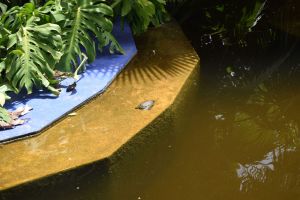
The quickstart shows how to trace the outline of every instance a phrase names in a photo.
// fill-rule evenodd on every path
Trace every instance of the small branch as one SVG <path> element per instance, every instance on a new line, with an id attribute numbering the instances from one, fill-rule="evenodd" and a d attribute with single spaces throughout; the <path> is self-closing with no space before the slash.
<path id="1" fill-rule="evenodd" d="M 74 73 L 74 78 L 77 82 L 79 80 L 78 73 L 79 71 L 87 60 L 88 60 L 88 57 L 83 53 L 82 52 L 83 59 L 79 66 L 77 68 L 75 72 Z"/>

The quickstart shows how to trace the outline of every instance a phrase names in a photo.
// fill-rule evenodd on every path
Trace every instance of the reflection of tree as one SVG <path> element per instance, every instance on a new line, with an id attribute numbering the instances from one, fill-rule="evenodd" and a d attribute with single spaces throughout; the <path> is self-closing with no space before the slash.
<path id="1" fill-rule="evenodd" d="M 261 134 L 272 133 L 273 144 L 275 147 L 265 154 L 261 160 L 248 163 L 240 164 L 237 170 L 237 174 L 241 181 L 240 189 L 247 192 L 256 182 L 265 183 L 267 178 L 274 175 L 271 171 L 276 171 L 276 164 L 281 165 L 285 164 L 283 159 L 286 153 L 295 152 L 299 144 L 299 140 L 298 119 L 296 118 L 288 111 L 292 108 L 297 110 L 296 99 L 298 98 L 297 93 L 285 94 L 282 98 L 282 93 L 278 91 L 271 91 L 280 89 L 280 84 L 286 84 L 293 80 L 287 82 L 283 82 L 275 78 L 273 78 L 259 85 L 248 99 L 247 106 L 256 106 L 260 111 L 259 113 L 248 111 L 246 117 L 240 118 L 234 122 L 237 126 L 251 129 L 250 128 L 255 126 L 259 126 L 261 130 Z M 281 175 L 285 176 L 284 171 Z"/>
<path id="2" fill-rule="evenodd" d="M 285 152 L 293 152 L 297 149 L 295 148 L 286 149 L 283 145 L 282 147 L 278 147 L 271 151 L 266 154 L 262 160 L 253 162 L 254 163 L 246 164 L 239 164 L 239 166 L 237 170 L 236 169 L 237 175 L 241 180 L 240 187 L 241 192 L 242 191 L 248 191 L 256 181 L 257 182 L 265 183 L 267 179 L 267 174 L 270 172 L 275 170 L 274 167 L 274 163 L 279 162 L 280 155 L 281 156 L 283 156 Z"/>
<path id="3" fill-rule="evenodd" d="M 300 116 L 298 112 L 300 108 L 298 104 L 300 99 L 299 91 L 300 87 L 299 78 L 300 73 L 300 68 L 295 59 L 295 55 L 291 54 L 288 59 L 283 62 L 271 71 L 266 70 L 259 75 L 251 74 L 251 69 L 231 66 L 227 70 L 227 74 L 222 79 L 222 85 L 216 98 L 217 100 L 213 103 L 212 112 L 216 121 L 213 127 L 216 137 L 219 141 L 235 159 L 238 164 L 236 171 L 237 175 L 240 180 L 240 190 L 246 192 L 250 192 L 269 185 L 276 185 L 281 190 L 287 190 L 290 186 L 290 182 L 297 182 L 300 176 L 300 170 L 291 171 L 293 167 L 289 166 L 291 155 L 299 155 L 298 150 L 300 142 L 299 131 Z"/>

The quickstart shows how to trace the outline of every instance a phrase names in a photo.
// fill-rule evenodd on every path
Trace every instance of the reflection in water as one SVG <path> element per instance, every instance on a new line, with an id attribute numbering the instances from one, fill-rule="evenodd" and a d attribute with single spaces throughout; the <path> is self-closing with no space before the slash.
<path id="1" fill-rule="evenodd" d="M 291 162 L 286 155 L 299 155 L 299 113 L 299 94 L 300 86 L 299 82 L 300 74 L 300 64 L 298 56 L 298 51 L 294 49 L 295 45 L 286 51 L 281 58 L 274 59 L 275 63 L 271 67 L 260 69 L 255 74 L 251 68 L 258 68 L 246 62 L 242 66 L 228 65 L 225 71 L 225 75 L 221 76 L 219 90 L 214 98 L 210 112 L 214 115 L 217 122 L 213 126 L 213 130 L 218 142 L 222 144 L 222 148 L 230 148 L 227 143 L 240 147 L 238 149 L 243 156 L 238 155 L 237 162 L 236 174 L 240 181 L 239 191 L 250 193 L 254 193 L 261 189 L 272 185 L 276 187 L 281 191 L 289 191 L 291 182 L 299 182 L 299 174 L 294 174 L 291 176 L 289 171 L 285 171 L 280 169 Z M 296 171 L 298 171 L 298 166 L 293 166 Z M 236 139 L 239 144 L 234 143 Z"/>
<path id="2" fill-rule="evenodd" d="M 279 156 L 283 156 L 286 150 L 288 152 L 293 152 L 297 149 L 296 148 L 292 149 L 286 149 L 283 147 L 277 147 L 277 148 L 270 152 L 269 152 L 265 155 L 263 160 L 252 162 L 254 163 L 247 164 L 243 164 L 245 165 L 239 164 L 237 171 L 237 176 L 241 179 L 240 190 L 241 191 L 248 191 L 251 189 L 251 185 L 255 183 L 256 182 L 260 182 L 265 183 L 267 179 L 267 175 L 270 171 L 275 171 L 274 167 L 274 163 L 279 161 L 278 160 Z"/>
<path id="3" fill-rule="evenodd" d="M 69 177 L 47 181 L 5 193 L 2 199 L 59 200 L 102 200 L 136 199 L 161 200 L 166 199 L 179 200 L 186 199 L 221 200 L 231 200 L 300 199 L 300 160 L 299 147 L 300 141 L 299 128 L 300 118 L 299 114 L 300 70 L 299 46 L 282 51 L 261 54 L 254 51 L 244 56 L 243 52 L 237 49 L 227 49 L 217 52 L 221 59 L 215 59 L 216 53 L 211 52 L 207 55 L 202 55 L 201 74 L 197 74 L 193 77 L 189 89 L 184 96 L 178 99 L 176 109 L 168 111 L 165 118 L 159 119 L 154 127 L 150 127 L 146 132 L 136 139 L 116 157 L 111 161 L 113 165 L 101 171 L 96 165 Z M 276 66 L 269 70 L 268 66 Z"/>

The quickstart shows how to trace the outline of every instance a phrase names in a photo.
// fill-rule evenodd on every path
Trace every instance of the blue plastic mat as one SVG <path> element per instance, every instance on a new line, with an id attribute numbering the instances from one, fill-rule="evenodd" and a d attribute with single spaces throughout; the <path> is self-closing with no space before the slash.
<path id="1" fill-rule="evenodd" d="M 6 108 L 10 110 L 14 110 L 19 107 L 27 105 L 34 109 L 23 117 L 30 120 L 23 125 L 17 126 L 13 129 L 11 129 L 0 131 L 0 142 L 5 142 L 18 139 L 24 137 L 30 136 L 37 133 L 50 125 L 62 117 L 71 112 L 76 108 L 95 96 L 105 91 L 105 90 L 115 78 L 136 54 L 137 51 L 133 37 L 129 26 L 125 24 L 122 30 L 120 25 L 116 25 L 114 29 L 113 34 L 119 42 L 125 51 L 125 55 L 111 55 L 106 51 L 99 55 L 93 63 L 88 65 L 86 71 L 80 75 L 80 78 L 77 84 L 75 91 L 67 93 L 65 88 L 75 80 L 66 80 L 61 83 L 63 87 L 62 91 L 59 97 L 57 97 L 47 92 L 38 92 L 28 96 L 17 95 L 12 101 L 7 103 Z"/>

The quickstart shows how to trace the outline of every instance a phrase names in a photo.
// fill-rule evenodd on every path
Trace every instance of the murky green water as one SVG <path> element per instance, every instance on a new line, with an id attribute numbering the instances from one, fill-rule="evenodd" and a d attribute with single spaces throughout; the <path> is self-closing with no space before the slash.
<path id="1" fill-rule="evenodd" d="M 154 128 L 149 128 L 148 134 L 140 136 L 113 161 L 113 166 L 108 168 L 100 168 L 96 165 L 89 167 L 69 176 L 62 178 L 57 177 L 52 180 L 20 188 L 14 191 L 3 194 L 2 199 L 34 199 L 93 200 L 146 199 L 150 200 L 183 199 L 223 200 L 282 199 L 300 199 L 300 154 L 299 150 L 300 94 L 299 72 L 300 68 L 299 46 L 292 46 L 287 49 L 273 52 L 258 53 L 254 51 L 245 53 L 240 50 L 227 48 L 219 52 L 218 59 L 211 55 L 214 50 L 209 52 L 202 57 L 200 75 L 196 74 L 192 79 L 189 89 L 174 110 L 168 111 L 165 118 L 158 121 Z"/>
<path id="2" fill-rule="evenodd" d="M 0 199 L 61 200 L 132 200 L 136 199 L 155 200 L 178 200 L 189 199 L 212 200 L 258 200 L 262 199 L 283 200 L 293 200 L 300 199 L 300 136 L 299 132 L 300 116 L 300 47 L 297 42 L 297 38 L 294 31 L 292 35 L 285 35 L 280 43 L 263 49 L 227 47 L 217 48 L 196 48 L 200 52 L 201 62 L 200 73 L 195 74 L 188 90 L 178 103 L 175 109 L 168 111 L 163 118 L 158 120 L 155 126 L 150 128 L 147 133 L 137 138 L 112 161 L 113 165 L 109 167 L 100 167 L 96 164 L 80 170 L 76 173 L 51 179 L 1 194 Z"/>

